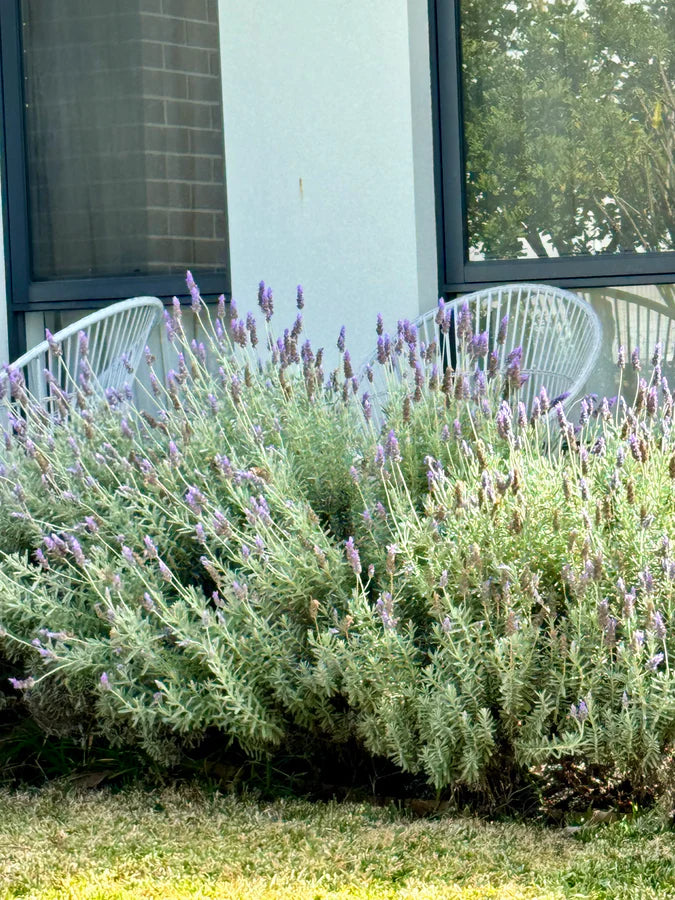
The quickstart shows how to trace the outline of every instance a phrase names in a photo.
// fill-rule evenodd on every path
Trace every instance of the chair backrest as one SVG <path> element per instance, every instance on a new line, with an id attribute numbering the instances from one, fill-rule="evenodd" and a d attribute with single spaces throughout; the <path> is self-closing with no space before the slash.
<path id="1" fill-rule="evenodd" d="M 543 385 L 551 398 L 568 392 L 566 403 L 572 402 L 580 393 L 595 365 L 601 348 L 602 332 L 600 320 L 588 302 L 568 291 L 546 285 L 521 283 L 498 286 L 459 297 L 444 304 L 446 328 L 442 330 L 438 323 L 438 310 L 431 310 L 414 323 L 420 340 L 428 345 L 435 341 L 444 364 L 456 366 L 462 352 L 456 328 L 461 310 L 466 305 L 470 313 L 473 334 L 487 333 L 488 350 L 497 352 L 500 370 L 505 371 L 507 354 L 517 347 L 522 347 L 521 372 L 529 376 L 518 395 L 528 406 Z M 498 343 L 499 327 L 506 316 L 507 322 L 503 343 Z"/>
<path id="2" fill-rule="evenodd" d="M 664 364 L 672 370 L 675 366 L 675 348 L 673 341 L 675 334 L 675 306 L 663 302 L 659 302 L 618 289 L 608 289 L 605 293 L 611 305 L 614 327 L 614 352 L 622 345 L 628 357 L 637 348 L 644 367 L 651 357 L 657 344 L 661 343 L 664 359 Z"/>
<path id="3" fill-rule="evenodd" d="M 137 297 L 112 304 L 73 323 L 39 344 L 10 364 L 9 371 L 22 371 L 31 397 L 44 406 L 49 406 L 51 393 L 45 370 L 49 371 L 59 386 L 70 394 L 77 384 L 80 364 L 79 335 L 83 331 L 88 337 L 87 361 L 101 390 L 121 390 L 125 382 L 130 380 L 130 372 L 136 370 L 151 331 L 162 313 L 163 305 L 157 297 Z"/>

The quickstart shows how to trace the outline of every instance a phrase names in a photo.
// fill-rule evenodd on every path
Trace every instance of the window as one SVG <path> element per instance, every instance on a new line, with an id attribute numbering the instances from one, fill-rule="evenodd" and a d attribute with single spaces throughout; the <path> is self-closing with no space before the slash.
<path id="1" fill-rule="evenodd" d="M 184 270 L 193 269 L 204 292 L 221 292 L 226 288 L 227 268 L 223 132 L 217 0 L 9 0 L 0 7 L 11 300 L 13 311 L 54 308 L 59 304 L 82 305 L 141 294 L 165 296 L 184 292 Z"/>
<path id="2" fill-rule="evenodd" d="M 435 43 L 443 231 L 443 280 L 448 291 L 468 290 L 483 284 L 519 280 L 544 280 L 574 286 L 675 282 L 675 8 L 672 3 L 635 0 L 435 0 Z"/>

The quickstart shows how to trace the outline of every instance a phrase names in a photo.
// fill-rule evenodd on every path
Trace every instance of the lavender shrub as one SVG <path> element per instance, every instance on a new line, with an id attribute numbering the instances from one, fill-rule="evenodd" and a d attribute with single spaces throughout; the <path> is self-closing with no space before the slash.
<path id="1" fill-rule="evenodd" d="M 251 753 L 269 751 L 297 733 L 340 741 L 355 736 L 371 754 L 387 756 L 405 771 L 422 772 L 436 788 L 499 785 L 504 773 L 534 773 L 557 759 L 610 769 L 639 787 L 662 777 L 675 735 L 675 684 L 672 670 L 675 599 L 675 442 L 672 432 L 673 401 L 657 349 L 649 378 L 633 353 L 634 386 L 623 372 L 623 398 L 611 402 L 589 395 L 570 411 L 542 388 L 529 410 L 517 399 L 525 379 L 519 347 L 510 351 L 503 372 L 485 334 L 473 335 L 468 314 L 457 317 L 463 345 L 457 370 L 439 370 L 437 348 L 423 346 L 409 321 L 388 336 L 378 316 L 376 368 L 356 377 L 342 331 L 337 340 L 342 363 L 333 372 L 323 372 L 323 354 L 303 339 L 301 313 L 280 338 L 272 332 L 273 294 L 262 282 L 257 297 L 262 316 L 226 317 L 222 302 L 213 318 L 190 278 L 191 306 L 202 323 L 203 343 L 187 340 L 177 300 L 165 323 L 179 363 L 161 384 L 148 353 L 154 412 L 137 411 L 124 396 L 110 395 L 101 403 L 80 342 L 84 382 L 56 394 L 51 420 L 37 411 L 20 377 L 10 372 L 6 381 L 11 408 L 0 481 L 0 646 L 15 670 L 3 691 L 33 704 L 58 696 L 56 715 L 87 696 L 92 728 L 117 741 L 140 745 L 160 759 L 171 760 L 214 730 Z M 439 335 L 449 328 L 447 311 L 439 304 Z"/>

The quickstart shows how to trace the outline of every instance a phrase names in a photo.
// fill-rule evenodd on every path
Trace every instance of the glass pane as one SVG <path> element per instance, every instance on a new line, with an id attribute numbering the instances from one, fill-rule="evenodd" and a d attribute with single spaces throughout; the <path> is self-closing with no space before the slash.
<path id="1" fill-rule="evenodd" d="M 226 262 L 224 164 L 217 0 L 83 0 L 22 0 L 26 142 L 33 279 L 40 280 L 65 277 L 184 272 L 187 267 L 202 271 L 224 270 Z"/>
<path id="2" fill-rule="evenodd" d="M 469 260 L 673 251 L 675 245 L 675 3 L 620 0 L 461 0 L 461 26 Z"/>

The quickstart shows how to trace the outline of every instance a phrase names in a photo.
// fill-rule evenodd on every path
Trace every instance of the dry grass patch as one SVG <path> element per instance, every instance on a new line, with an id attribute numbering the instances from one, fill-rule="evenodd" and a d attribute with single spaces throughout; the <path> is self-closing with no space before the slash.
<path id="1" fill-rule="evenodd" d="M 185 789 L 148 792 L 132 790 L 75 795 L 51 788 L 38 792 L 0 793 L 0 898 L 100 900 L 219 898 L 226 900 L 325 900 L 329 898 L 437 900 L 556 900 L 560 898 L 675 899 L 675 837 L 651 820 L 597 829 L 583 842 L 537 826 L 486 823 L 473 819 L 411 820 L 397 811 L 362 805 L 326 804 L 286 801 L 264 804 Z"/>

